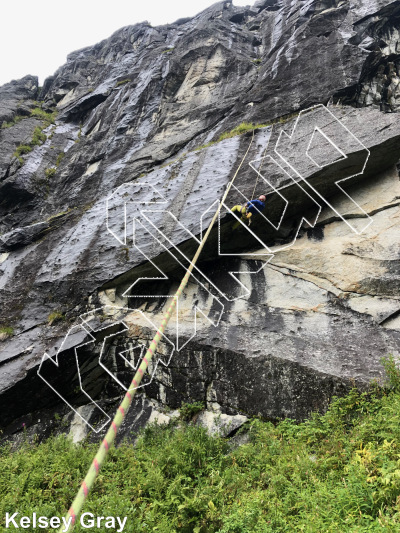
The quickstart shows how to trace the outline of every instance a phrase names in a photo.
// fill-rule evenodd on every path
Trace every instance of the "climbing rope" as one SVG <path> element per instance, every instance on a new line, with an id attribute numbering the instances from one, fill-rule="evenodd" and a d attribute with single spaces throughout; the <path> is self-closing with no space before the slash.
<path id="1" fill-rule="evenodd" d="M 260 173 L 261 175 L 261 169 L 264 157 L 268 147 L 268 143 L 267 146 L 264 151 L 259 167 L 255 184 L 252 194 L 250 197 L 250 200 L 254 199 L 254 195 L 258 184 Z"/>
<path id="2" fill-rule="evenodd" d="M 154 354 L 176 306 L 177 302 L 188 282 L 191 274 L 218 217 L 222 207 L 237 176 L 249 152 L 254 140 L 254 129 L 252 138 L 248 148 L 238 168 L 228 186 L 213 218 L 191 262 L 189 267 L 178 288 L 156 334 L 147 350 L 126 394 L 104 438 L 81 486 L 66 516 L 67 524 L 71 518 L 71 524 L 66 531 L 63 525 L 58 531 L 58 533 L 72 530 L 87 498 L 89 493 L 93 486 L 101 468 L 107 457 L 110 448 L 114 442 L 118 431 L 132 403 L 133 398 Z"/>
<path id="3" fill-rule="evenodd" d="M 259 166 L 258 170 L 255 184 L 253 190 L 251 197 L 250 195 L 250 200 L 254 199 L 255 192 L 258 185 L 259 178 L 261 174 L 261 171 L 264 159 L 266 154 L 269 147 L 269 141 L 268 141 L 262 155 Z"/>
<path id="4" fill-rule="evenodd" d="M 67 531 L 69 531 L 73 528 L 99 472 L 107 457 L 110 448 L 114 442 L 118 431 L 132 403 L 135 394 L 154 354 L 176 306 L 178 300 L 189 280 L 191 274 L 218 217 L 222 207 L 239 172 L 249 152 L 254 140 L 254 129 L 253 136 L 248 148 L 238 168 L 228 186 L 214 216 L 180 285 L 162 321 L 161 325 L 153 339 L 143 358 L 142 362 L 131 383 L 130 387 L 117 411 L 117 412 L 81 486 L 66 516 L 67 523 L 72 518 L 71 525 Z M 266 147 L 260 163 L 259 172 L 261 173 L 262 164 L 267 148 Z M 259 175 L 258 173 L 252 196 L 253 198 L 259 179 Z M 58 533 L 65 532 L 64 525 L 58 531 Z M 325 125 L 327 126 L 336 121 L 332 120 Z M 351 111 L 345 114 L 343 118 L 351 114 Z"/>

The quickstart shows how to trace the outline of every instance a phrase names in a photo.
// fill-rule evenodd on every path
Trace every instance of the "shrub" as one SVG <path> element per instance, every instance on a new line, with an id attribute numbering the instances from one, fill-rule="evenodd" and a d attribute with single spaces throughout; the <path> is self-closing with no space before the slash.
<path id="1" fill-rule="evenodd" d="M 42 132 L 43 128 L 38 126 L 34 129 L 31 140 L 29 145 L 22 145 L 18 146 L 13 155 L 14 157 L 18 158 L 22 165 L 23 162 L 22 154 L 26 154 L 32 151 L 33 147 L 42 145 L 47 139 L 47 136 Z"/>
<path id="2" fill-rule="evenodd" d="M 49 168 L 45 169 L 45 175 L 46 179 L 51 179 L 49 178 L 53 177 L 56 172 L 56 168 L 54 167 Z"/>
<path id="3" fill-rule="evenodd" d="M 21 156 L 22 154 L 26 154 L 32 151 L 32 147 L 29 145 L 21 145 L 19 146 L 18 146 L 13 155 L 13 156 L 18 158 L 21 162 Z"/>
<path id="4" fill-rule="evenodd" d="M 34 117 L 41 119 L 44 123 L 44 127 L 46 127 L 54 123 L 56 115 L 56 112 L 47 112 L 40 108 L 41 107 L 35 107 L 31 112 L 31 116 Z"/>
<path id="5" fill-rule="evenodd" d="M 43 133 L 42 129 L 38 125 L 34 130 L 30 146 L 39 146 L 43 144 L 47 139 L 47 136 Z"/>
<path id="6" fill-rule="evenodd" d="M 57 155 L 56 166 L 58 167 L 63 159 L 65 155 L 65 152 L 60 152 L 58 156 Z"/>
<path id="7" fill-rule="evenodd" d="M 131 82 L 131 79 L 127 78 L 128 79 L 121 80 L 117 82 L 115 86 L 116 88 L 127 83 Z"/>
<path id="8" fill-rule="evenodd" d="M 86 505 L 89 512 L 128 517 L 129 531 L 145 531 L 193 533 L 285 533 L 301 531 L 315 533 L 399 531 L 399 517 L 400 394 L 394 391 L 382 392 L 380 396 L 368 395 L 352 390 L 346 397 L 334 400 L 326 414 L 316 414 L 302 424 L 287 419 L 275 425 L 255 419 L 249 426 L 250 442 L 230 452 L 227 440 L 217 436 L 211 436 L 202 428 L 187 424 L 162 426 L 150 425 L 140 435 L 135 446 L 126 442 L 110 449 L 108 460 L 102 468 L 94 488 Z M 97 445 L 86 442 L 76 445 L 63 436 L 46 440 L 43 444 L 24 442 L 18 451 L 8 445 L 0 446 L 0 516 L 17 508 L 21 516 L 35 511 L 45 516 L 60 516 L 65 513 L 97 450 Z M 77 524 L 77 532 L 84 530 Z"/>
<path id="9" fill-rule="evenodd" d="M 13 327 L 3 326 L 1 327 L 0 328 L 0 342 L 5 340 L 10 337 L 13 336 L 14 332 Z"/>
<path id="10" fill-rule="evenodd" d="M 259 124 L 245 123 L 247 122 L 242 123 L 234 128 L 234 129 L 228 132 L 222 133 L 216 142 L 220 142 L 228 138 L 231 138 L 253 130 L 258 128 L 262 128 L 274 125 L 275 124 L 283 124 L 298 116 L 298 112 L 295 112 L 282 116 L 272 119 L 269 123 Z"/>
<path id="11" fill-rule="evenodd" d="M 386 381 L 385 385 L 393 391 L 400 392 L 400 368 L 398 364 L 391 353 L 388 357 L 382 357 L 381 361 L 386 373 Z"/>
<path id="12" fill-rule="evenodd" d="M 65 320 L 65 315 L 58 311 L 53 311 L 55 312 L 50 313 L 48 317 L 48 323 L 50 326 L 57 322 Z"/>
<path id="13" fill-rule="evenodd" d="M 1 126 L 2 129 L 10 128 L 11 127 L 18 123 L 26 117 L 21 115 L 17 115 L 9 122 L 3 121 L 3 122 Z"/>
<path id="14" fill-rule="evenodd" d="M 265 127 L 268 125 L 266 124 L 259 124 L 255 125 L 251 123 L 242 123 L 231 131 L 221 134 L 219 138 L 215 141 L 211 141 L 192 150 L 193 152 L 199 151 L 212 146 L 226 139 L 231 138 L 253 130 L 253 129 Z"/>
<path id="15" fill-rule="evenodd" d="M 180 416 L 181 419 L 186 420 L 191 420 L 194 416 L 195 415 L 201 411 L 204 410 L 205 407 L 203 402 L 196 402 L 192 403 L 182 403 L 182 404 L 179 410 Z"/>
<path id="16" fill-rule="evenodd" d="M 79 143 L 82 135 L 82 125 L 80 125 L 80 126 L 77 137 L 75 140 L 75 143 Z"/>

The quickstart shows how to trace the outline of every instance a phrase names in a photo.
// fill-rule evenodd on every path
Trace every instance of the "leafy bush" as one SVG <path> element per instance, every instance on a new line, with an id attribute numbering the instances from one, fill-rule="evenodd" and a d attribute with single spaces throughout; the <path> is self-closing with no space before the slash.
<path id="1" fill-rule="evenodd" d="M 0 328 L 0 342 L 5 340 L 10 337 L 14 334 L 14 329 L 11 327 L 7 326 L 3 326 L 1 327 Z"/>
<path id="2" fill-rule="evenodd" d="M 32 151 L 32 147 L 29 145 L 22 145 L 18 146 L 13 155 L 16 157 L 20 157 L 22 154 L 26 154 Z"/>
<path id="3" fill-rule="evenodd" d="M 116 88 L 123 85 L 131 82 L 131 79 L 123 79 L 125 80 L 121 80 L 117 82 L 115 86 Z"/>
<path id="4" fill-rule="evenodd" d="M 46 127 L 54 123 L 55 122 L 56 112 L 47 112 L 40 108 L 41 107 L 35 107 L 31 112 L 31 116 L 34 117 L 38 118 L 44 122 L 44 127 Z"/>
<path id="5" fill-rule="evenodd" d="M 395 360 L 392 354 L 388 354 L 390 355 L 381 359 L 381 362 L 385 369 L 386 373 L 386 386 L 395 391 L 400 393 L 400 369 L 398 364 Z"/>
<path id="6" fill-rule="evenodd" d="M 166 427 L 151 425 L 143 431 L 134 447 L 126 442 L 110 450 L 109 457 L 85 506 L 85 511 L 104 516 L 128 516 L 126 531 L 174 533 L 290 533 L 297 531 L 316 533 L 400 531 L 400 393 L 394 390 L 364 393 L 353 390 L 346 397 L 333 400 L 326 415 L 314 414 L 306 422 L 298 424 L 288 419 L 275 425 L 254 419 L 247 430 L 251 441 L 230 452 L 227 440 L 217 436 L 211 436 L 202 428 L 180 422 L 181 427 L 172 424 Z M 7 445 L 0 448 L 0 516 L 18 509 L 20 516 L 34 512 L 47 516 L 62 516 L 67 510 L 97 450 L 97 445 L 86 443 L 75 445 L 65 436 L 49 439 L 41 444 L 25 442 L 17 452 Z M 78 523 L 76 531 L 84 531 Z"/>
<path id="7" fill-rule="evenodd" d="M 43 144 L 47 139 L 47 136 L 43 133 L 42 129 L 38 125 L 34 130 L 32 138 L 30 145 L 31 147 L 35 146 L 39 146 Z"/>
<path id="8" fill-rule="evenodd" d="M 196 414 L 202 411 L 205 407 L 203 402 L 195 402 L 193 403 L 182 403 L 182 404 L 179 410 L 180 416 L 181 419 L 185 420 L 189 420 L 193 418 Z"/>
<path id="9" fill-rule="evenodd" d="M 251 123 L 242 123 L 231 131 L 223 133 L 219 137 L 216 141 L 211 141 L 192 150 L 193 152 L 199 151 L 212 146 L 226 139 L 241 135 L 247 131 L 251 131 L 257 128 L 267 127 L 267 125 L 260 124 L 256 125 Z M 168 163 L 171 164 L 173 163 Z"/>
<path id="10" fill-rule="evenodd" d="M 200 151 L 204 149 L 212 146 L 226 139 L 241 135 L 247 132 L 258 128 L 262 128 L 270 126 L 274 124 L 283 124 L 287 122 L 298 115 L 298 113 L 290 113 L 292 114 L 285 115 L 272 120 L 267 124 L 263 124 L 243 123 L 239 125 L 232 130 L 228 132 L 221 134 L 217 140 L 209 142 L 189 151 L 191 152 Z M 178 158 L 172 161 L 163 164 L 160 168 L 164 168 L 184 159 L 188 153 L 184 153 Z"/>
<path id="11" fill-rule="evenodd" d="M 56 168 L 55 167 L 52 167 L 45 169 L 45 175 L 46 179 L 51 179 L 49 178 L 53 177 L 56 172 Z"/>
<path id="12" fill-rule="evenodd" d="M 14 157 L 18 158 L 21 164 L 23 163 L 22 154 L 26 154 L 31 152 L 35 146 L 40 146 L 46 141 L 47 137 L 43 132 L 43 128 L 38 126 L 34 129 L 30 143 L 27 145 L 22 145 L 18 146 L 13 155 Z"/>
<path id="13" fill-rule="evenodd" d="M 22 165 L 24 162 L 23 158 L 22 157 L 23 154 L 26 154 L 32 151 L 32 147 L 29 145 L 19 145 L 13 154 L 13 156 L 17 158 Z"/>
<path id="14" fill-rule="evenodd" d="M 1 129 L 4 129 L 9 128 L 13 126 L 21 121 L 26 117 L 21 115 L 17 115 L 9 122 L 3 121 L 1 127 Z"/>
<path id="15" fill-rule="evenodd" d="M 60 152 L 57 157 L 56 163 L 56 167 L 58 167 L 65 156 L 65 152 Z"/>
<path id="16" fill-rule="evenodd" d="M 65 317 L 62 313 L 58 311 L 53 311 L 55 312 L 50 313 L 48 317 L 48 323 L 50 326 L 57 322 L 61 321 L 65 319 Z"/>
<path id="17" fill-rule="evenodd" d="M 268 123 L 263 124 L 243 123 L 237 126 L 232 130 L 228 132 L 222 133 L 216 142 L 220 142 L 228 138 L 231 138 L 253 130 L 258 128 L 262 128 L 274 125 L 275 124 L 283 124 L 289 121 L 298 115 L 298 112 L 294 112 L 287 115 L 275 118 Z M 258 63 L 258 60 L 253 61 Z"/>

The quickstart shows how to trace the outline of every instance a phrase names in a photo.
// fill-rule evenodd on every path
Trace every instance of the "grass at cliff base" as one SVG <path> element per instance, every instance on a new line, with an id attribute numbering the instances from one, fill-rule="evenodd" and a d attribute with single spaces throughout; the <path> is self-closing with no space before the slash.
<path id="1" fill-rule="evenodd" d="M 288 419 L 275 425 L 257 420 L 252 421 L 247 428 L 250 442 L 232 451 L 229 442 L 223 438 L 209 436 L 204 429 L 188 424 L 163 427 L 151 426 L 146 429 L 135 446 L 124 444 L 112 450 L 84 509 L 99 516 L 128 516 L 126 532 L 218 532 L 222 533 L 271 532 L 329 532 L 400 531 L 400 393 L 397 387 L 365 394 L 352 390 L 346 398 L 335 399 L 326 415 L 315 415 L 300 425 Z M 47 517 L 64 516 L 97 449 L 96 445 L 86 443 L 75 445 L 65 437 L 54 437 L 39 445 L 26 443 L 17 452 L 4 445 L 0 452 L 0 522 L 7 512 L 30 516 L 34 512 Z M 75 531 L 87 531 L 78 525 Z"/>

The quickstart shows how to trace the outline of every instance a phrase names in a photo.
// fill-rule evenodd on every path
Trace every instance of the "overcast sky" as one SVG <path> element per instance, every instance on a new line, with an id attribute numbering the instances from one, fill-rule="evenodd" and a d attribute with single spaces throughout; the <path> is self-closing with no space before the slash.
<path id="1" fill-rule="evenodd" d="M 39 76 L 39 82 L 41 86 L 45 78 L 55 72 L 66 60 L 66 56 L 73 51 L 96 43 L 108 37 L 119 28 L 147 20 L 154 26 L 173 22 L 179 18 L 192 16 L 216 2 L 212 0 L 106 0 L 69 0 L 65 2 L 56 2 L 48 0 L 0 0 L 1 29 L 0 34 L 1 65 L 0 72 L 0 85 L 29 74 Z M 255 0 L 233 0 L 234 5 L 252 5 Z"/>

